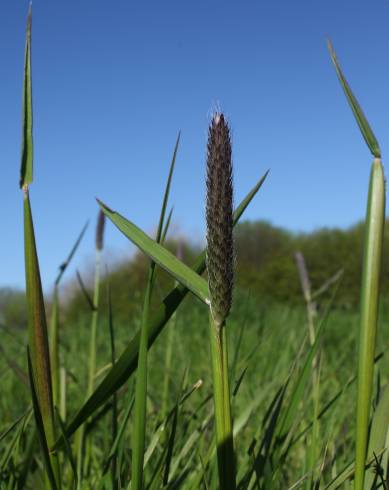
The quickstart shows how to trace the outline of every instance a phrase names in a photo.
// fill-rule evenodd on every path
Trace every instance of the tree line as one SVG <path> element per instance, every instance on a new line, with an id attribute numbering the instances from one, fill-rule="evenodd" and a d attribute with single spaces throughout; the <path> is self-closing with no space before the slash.
<path id="1" fill-rule="evenodd" d="M 293 304 L 302 304 L 304 300 L 295 256 L 299 251 L 304 257 L 312 291 L 316 291 L 342 269 L 343 273 L 339 281 L 333 303 L 335 307 L 354 309 L 358 308 L 360 291 L 364 225 L 360 223 L 346 229 L 334 228 L 324 228 L 308 233 L 293 232 L 264 221 L 246 221 L 236 226 L 235 235 L 236 288 L 248 293 L 262 303 L 271 302 L 279 302 Z M 109 284 L 118 321 L 128 320 L 129 315 L 136 318 L 140 313 L 148 263 L 144 255 L 137 253 L 129 260 L 122 260 L 102 281 L 102 305 L 106 301 L 104 292 Z M 21 326 L 25 323 L 24 292 L 3 288 L 0 292 L 0 322 L 11 325 Z M 64 313 L 69 320 L 77 321 L 87 313 L 90 306 L 75 279 L 68 286 L 68 298 L 64 307 Z M 389 221 L 385 222 L 385 240 L 381 281 L 382 299 L 389 298 L 389 252 Z M 168 242 L 169 249 L 175 254 L 180 248 L 180 254 L 186 263 L 191 264 L 200 250 L 189 241 L 173 239 Z M 158 276 L 158 283 L 154 300 L 158 302 L 173 285 L 172 279 L 161 271 Z M 320 298 L 324 301 L 334 294 L 334 284 Z"/>

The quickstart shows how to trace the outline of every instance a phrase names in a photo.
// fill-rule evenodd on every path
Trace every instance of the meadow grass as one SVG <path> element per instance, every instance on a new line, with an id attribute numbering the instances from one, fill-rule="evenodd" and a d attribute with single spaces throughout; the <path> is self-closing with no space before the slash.
<path id="1" fill-rule="evenodd" d="M 253 458 L 258 452 L 269 406 L 287 377 L 305 338 L 307 347 L 305 307 L 290 308 L 283 305 L 261 305 L 245 293 L 238 292 L 229 321 L 231 362 L 232 406 L 237 434 L 235 438 L 235 450 L 239 478 L 238 483 L 243 479 L 242 472 L 254 467 Z M 175 321 L 174 351 L 169 372 L 171 376 L 169 411 L 173 408 L 182 391 L 181 382 L 187 370 L 188 387 L 202 379 L 203 385 L 185 401 L 178 419 L 173 454 L 174 464 L 182 452 L 183 456 L 174 466 L 170 484 L 174 488 L 180 478 L 182 488 L 191 488 L 192 480 L 203 472 L 201 460 L 205 461 L 212 442 L 212 375 L 208 348 L 204 346 L 208 325 L 207 313 L 198 301 L 188 298 L 177 313 Z M 341 393 L 321 419 L 318 463 L 326 463 L 320 478 L 321 489 L 353 461 L 355 420 L 353 415 L 356 402 L 356 382 L 346 385 L 354 375 L 359 317 L 357 312 L 332 310 L 323 337 L 320 413 L 335 396 Z M 79 355 L 80 351 L 86 352 L 89 344 L 88 319 L 83 322 L 68 327 L 62 341 L 63 364 L 69 366 L 68 413 L 74 413 L 83 402 L 87 377 L 86 360 Z M 310 432 L 300 435 L 312 422 L 311 398 L 303 398 L 291 431 L 295 440 L 285 458 L 281 473 L 273 484 L 274 488 L 289 488 L 305 474 L 307 441 Z M 170 333 L 164 331 L 149 353 L 149 367 L 146 446 L 147 450 L 161 425 L 161 408 L 163 389 L 165 353 Z M 91 463 L 84 481 L 84 488 L 94 488 L 95 482 L 100 481 L 105 463 L 112 446 L 111 416 L 107 406 L 105 416 L 94 425 Z M 2 375 L 2 385 L 8 396 L 0 401 L 0 408 L 3 418 L 1 433 L 23 413 L 30 404 L 29 386 L 22 385 L 13 369 L 7 369 Z M 121 481 L 128 481 L 130 474 L 133 421 L 130 416 L 117 452 Z M 100 380 L 111 360 L 108 320 L 106 315 L 99 321 L 100 333 L 97 343 L 98 374 L 96 381 Z M 115 325 L 115 346 L 118 353 L 127 345 L 129 332 L 135 332 L 139 326 L 139 320 L 130 321 L 125 325 Z M 25 332 L 19 331 L 7 341 L 7 350 L 24 366 L 24 350 L 17 340 L 25 342 Z M 21 439 L 19 452 L 12 453 L 12 464 L 8 461 L 3 476 L 22 467 L 26 453 L 26 440 Z M 159 459 L 164 457 L 164 447 L 157 445 L 145 469 L 145 481 L 149 482 L 157 468 Z M 118 393 L 118 421 L 119 427 L 125 418 L 128 399 L 133 385 L 131 381 L 127 389 Z M 384 346 L 388 335 L 389 308 L 384 308 L 377 345 Z M 205 467 L 200 487 L 211 484 L 216 467 L 215 453 Z M 34 461 L 26 488 L 34 488 L 34 482 L 41 481 L 42 474 Z M 389 364 L 388 358 L 385 354 L 379 363 L 381 373 L 388 372 Z M 3 456 L 12 436 L 12 431 L 2 441 Z M 235 366 L 234 354 L 243 327 L 243 334 Z M 25 430 L 26 437 L 34 429 L 31 419 Z M 102 488 L 110 488 L 108 472 Z M 70 464 L 65 463 L 66 473 L 71 473 Z M 244 371 L 237 394 L 233 394 Z M 297 372 L 303 363 L 301 358 L 296 366 Z M 34 460 L 40 460 L 39 453 L 35 452 Z M 168 420 L 166 431 L 172 426 Z"/>

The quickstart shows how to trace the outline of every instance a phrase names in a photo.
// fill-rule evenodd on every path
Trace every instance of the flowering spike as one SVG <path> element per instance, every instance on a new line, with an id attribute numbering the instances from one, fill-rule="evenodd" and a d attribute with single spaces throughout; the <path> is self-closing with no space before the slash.
<path id="1" fill-rule="evenodd" d="M 96 249 L 100 251 L 102 250 L 103 246 L 104 237 L 105 219 L 105 215 L 101 209 L 100 210 L 98 216 L 97 224 L 96 229 Z"/>
<path id="2" fill-rule="evenodd" d="M 207 178 L 206 185 L 207 191 L 206 210 L 207 232 L 207 265 L 212 317 L 217 325 L 222 325 L 229 313 L 231 307 L 232 299 L 234 252 L 233 245 L 233 195 L 232 174 L 231 143 L 229 127 L 222 113 L 215 113 L 210 124 L 208 135 L 207 156 Z"/>

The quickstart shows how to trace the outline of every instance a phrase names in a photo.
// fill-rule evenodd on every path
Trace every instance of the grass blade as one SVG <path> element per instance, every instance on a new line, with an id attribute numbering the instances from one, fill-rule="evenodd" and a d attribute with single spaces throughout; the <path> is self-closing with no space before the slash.
<path id="1" fill-rule="evenodd" d="M 112 300 L 110 284 L 108 281 L 107 289 L 108 311 L 108 321 L 110 337 L 111 351 L 111 358 L 112 366 L 114 366 L 116 360 L 115 345 L 114 326 L 113 319 Z M 117 395 L 118 394 L 114 393 L 112 403 L 112 440 L 114 444 L 117 436 L 118 430 L 118 414 L 117 399 Z M 111 466 L 111 470 L 112 486 L 113 490 L 117 488 L 118 486 L 116 474 L 117 470 L 117 456 L 116 452 L 112 455 Z"/>
<path id="2" fill-rule="evenodd" d="M 120 231 L 145 253 L 156 263 L 172 275 L 177 280 L 191 291 L 204 302 L 207 303 L 208 299 L 208 289 L 207 282 L 194 271 L 176 258 L 172 253 L 146 235 L 143 231 L 130 221 L 126 219 L 118 213 L 110 209 L 105 205 L 99 201 L 102 210 L 105 214 L 117 227 Z"/>
<path id="3" fill-rule="evenodd" d="M 22 151 L 20 175 L 20 188 L 26 188 L 33 182 L 33 140 L 32 133 L 33 123 L 32 100 L 31 58 L 31 35 L 32 13 L 31 3 L 30 5 L 27 22 L 24 67 L 23 98 L 23 107 L 22 112 L 23 116 L 22 129 Z"/>
<path id="4" fill-rule="evenodd" d="M 371 170 L 365 231 L 361 297 L 361 316 L 359 346 L 357 411 L 356 442 L 355 485 L 356 490 L 362 490 L 364 485 L 365 466 L 368 438 L 370 411 L 372 396 L 374 364 L 374 358 L 378 317 L 379 295 L 379 284 L 381 268 L 385 214 L 385 182 L 382 165 L 380 159 L 374 159 Z"/>
<path id="5" fill-rule="evenodd" d="M 40 410 L 42 417 L 47 443 L 51 446 L 55 440 L 55 434 L 52 389 L 50 363 L 48 339 L 45 310 L 37 255 L 30 203 L 27 189 L 24 194 L 25 252 L 26 276 L 26 291 L 27 297 L 28 319 L 29 345 L 34 383 L 35 388 Z M 55 453 L 51 453 L 53 469 L 57 472 L 56 461 L 57 457 Z"/>
<path id="6" fill-rule="evenodd" d="M 31 367 L 30 371 L 33 400 L 39 408 L 39 413 L 42 418 L 43 436 L 48 445 L 52 446 L 56 440 L 55 431 L 50 363 L 48 337 L 46 322 L 46 318 L 35 238 L 28 187 L 33 178 L 32 92 L 31 71 L 31 24 L 32 14 L 30 5 L 27 23 L 26 44 L 24 70 L 23 111 L 22 132 L 23 136 L 20 177 L 20 185 L 23 190 L 24 206 L 24 240 L 26 287 L 28 319 L 29 354 L 29 363 L 31 360 Z M 59 487 L 59 471 L 56 451 L 50 454 L 50 468 L 52 467 L 57 487 Z"/>
<path id="7" fill-rule="evenodd" d="M 371 169 L 367 210 L 366 216 L 361 296 L 361 317 L 359 347 L 358 380 L 355 473 L 355 490 L 362 490 L 364 486 L 366 454 L 367 450 L 370 410 L 372 393 L 374 362 L 374 356 L 378 315 L 379 289 L 385 215 L 385 181 L 382 164 L 380 159 L 381 155 L 379 145 L 373 133 L 338 64 L 335 53 L 330 42 L 328 42 L 329 51 L 341 84 L 365 140 L 374 157 Z"/>
<path id="8" fill-rule="evenodd" d="M 376 138 L 360 106 L 342 72 L 331 42 L 327 42 L 331 58 L 334 64 L 338 77 L 359 127 L 367 145 L 374 157 L 379 158 L 381 157 L 380 147 Z"/>
<path id="9" fill-rule="evenodd" d="M 36 425 L 43 454 L 48 478 L 52 489 L 55 490 L 59 489 L 59 482 L 57 472 L 53 465 L 53 458 L 51 457 L 46 436 L 46 431 L 44 425 L 44 421 L 38 398 L 38 395 L 35 384 L 31 359 L 29 349 L 27 350 L 28 364 L 28 370 L 32 397 L 32 401 Z"/>
<path id="10" fill-rule="evenodd" d="M 180 133 L 179 131 L 177 138 L 170 166 L 167 180 L 161 209 L 160 216 L 156 238 L 156 242 L 159 243 L 164 240 L 162 240 L 163 235 L 166 235 L 167 229 L 169 225 L 172 211 L 170 213 L 164 230 L 165 217 L 168 200 L 169 197 L 172 178 L 175 166 L 176 158 L 180 140 Z"/>
<path id="11" fill-rule="evenodd" d="M 26 420 L 28 416 L 29 416 L 31 412 L 31 408 L 28 409 L 28 410 L 19 417 L 11 424 L 9 428 L 4 431 L 4 432 L 0 434 L 0 442 L 18 426 L 20 422 Z"/>
<path id="12" fill-rule="evenodd" d="M 53 396 L 53 402 L 55 406 L 59 407 L 61 403 L 60 392 L 60 369 L 59 346 L 60 339 L 59 338 L 59 299 L 58 288 L 63 275 L 75 254 L 88 226 L 88 221 L 82 229 L 67 258 L 59 267 L 59 272 L 54 284 L 54 290 L 50 326 L 49 344 L 52 376 Z"/>
<path id="13" fill-rule="evenodd" d="M 76 274 L 77 280 L 80 287 L 82 293 L 91 312 L 95 311 L 95 307 L 93 301 L 86 287 L 79 271 L 77 269 Z"/>
<path id="14" fill-rule="evenodd" d="M 138 365 L 136 373 L 135 402 L 135 411 L 134 430 L 132 450 L 132 469 L 131 490 L 141 490 L 143 487 L 143 467 L 145 446 L 146 424 L 147 381 L 147 360 L 148 334 L 147 330 L 149 317 L 149 311 L 154 279 L 154 269 L 153 264 L 150 268 L 146 291 L 144 301 L 142 316 L 141 331 L 139 349 Z"/>
<path id="15" fill-rule="evenodd" d="M 79 246 L 89 224 L 89 221 L 87 221 L 81 231 L 68 256 L 66 260 L 60 265 L 58 275 L 55 281 L 55 285 L 59 284 L 64 273 L 66 269 L 69 265 Z"/>

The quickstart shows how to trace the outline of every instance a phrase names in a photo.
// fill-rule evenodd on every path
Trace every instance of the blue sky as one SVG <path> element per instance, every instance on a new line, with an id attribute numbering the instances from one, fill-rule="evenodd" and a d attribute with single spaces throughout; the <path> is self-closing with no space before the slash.
<path id="1" fill-rule="evenodd" d="M 371 158 L 340 89 L 326 48 L 325 37 L 331 37 L 344 71 L 382 146 L 384 164 L 388 139 L 389 19 L 389 0 L 253 0 L 143 1 L 69 0 L 65 2 L 33 0 L 33 41 L 34 153 L 34 182 L 30 191 L 44 288 L 49 291 L 55 275 L 86 219 L 92 221 L 74 264 L 66 275 L 72 279 L 76 267 L 86 272 L 93 262 L 94 228 L 97 213 L 96 196 L 151 233 L 155 229 L 167 171 L 178 130 L 183 131 L 171 197 L 174 208 L 173 232 L 187 235 L 199 243 L 204 239 L 204 170 L 207 127 L 213 108 L 220 107 L 230 120 L 233 136 L 234 176 L 237 202 L 268 168 L 272 169 L 265 186 L 245 214 L 246 219 L 264 219 L 293 230 L 309 231 L 322 226 L 347 227 L 364 217 Z M 22 226 L 22 196 L 18 186 L 20 155 L 22 78 L 25 26 L 28 3 L 20 0 L 0 1 L 0 152 L 1 170 L 0 189 L 2 201 L 0 255 L 0 285 L 25 286 Z M 134 249 L 113 226 L 106 226 L 106 260 L 111 264 L 130 255 Z"/>

